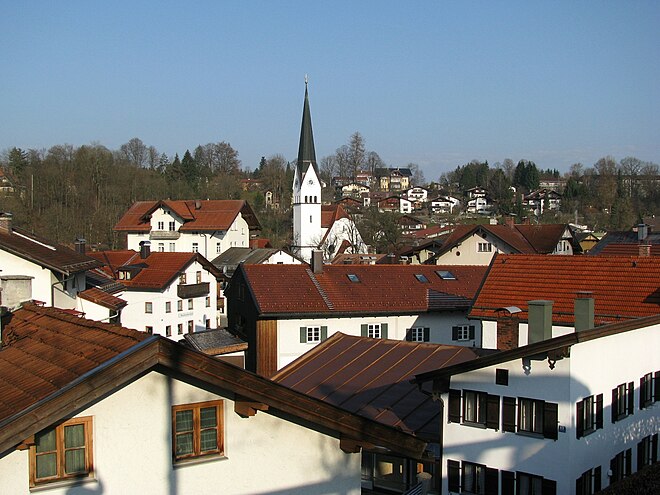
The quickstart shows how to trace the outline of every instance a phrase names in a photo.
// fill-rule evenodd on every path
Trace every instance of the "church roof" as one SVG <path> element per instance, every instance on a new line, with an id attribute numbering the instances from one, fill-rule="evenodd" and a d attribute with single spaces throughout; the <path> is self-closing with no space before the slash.
<path id="1" fill-rule="evenodd" d="M 298 174 L 301 178 L 311 163 L 312 167 L 313 166 L 317 176 L 319 176 L 316 160 L 313 135 L 312 128 L 311 115 L 308 96 L 307 79 L 305 85 L 305 94 L 301 130 L 297 164 Z"/>

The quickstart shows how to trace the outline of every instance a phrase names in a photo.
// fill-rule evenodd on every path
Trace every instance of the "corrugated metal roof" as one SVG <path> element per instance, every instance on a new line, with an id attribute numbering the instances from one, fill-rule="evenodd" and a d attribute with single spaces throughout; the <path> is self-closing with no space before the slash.
<path id="1" fill-rule="evenodd" d="M 272 379 L 276 382 L 351 412 L 412 434 L 431 442 L 439 442 L 441 410 L 431 397 L 428 390 L 423 391 L 409 382 L 417 374 L 472 360 L 478 357 L 475 351 L 467 347 L 356 337 L 337 333 L 277 373 Z"/>

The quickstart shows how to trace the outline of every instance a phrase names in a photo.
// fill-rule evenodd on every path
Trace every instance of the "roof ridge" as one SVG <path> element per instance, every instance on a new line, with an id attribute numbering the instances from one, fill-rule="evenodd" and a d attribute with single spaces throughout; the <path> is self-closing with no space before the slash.
<path id="1" fill-rule="evenodd" d="M 334 306 L 331 300 L 314 275 L 314 273 L 307 267 L 305 270 L 309 276 L 312 282 L 317 289 L 320 295 L 327 306 L 329 310 L 334 310 Z"/>

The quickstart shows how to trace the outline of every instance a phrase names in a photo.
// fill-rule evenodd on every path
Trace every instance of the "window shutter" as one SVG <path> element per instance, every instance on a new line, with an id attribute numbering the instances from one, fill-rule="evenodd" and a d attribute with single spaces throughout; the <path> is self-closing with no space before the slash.
<path id="1" fill-rule="evenodd" d="M 632 472 L 632 451 L 631 449 L 627 449 L 625 453 L 625 476 L 629 476 Z"/>
<path id="2" fill-rule="evenodd" d="M 407 341 L 412 341 L 412 328 L 411 330 L 410 328 L 406 330 L 406 334 L 405 339 Z"/>
<path id="3" fill-rule="evenodd" d="M 583 479 L 581 475 L 580 477 L 576 479 L 575 490 L 576 495 L 582 495 L 583 493 Z"/>
<path id="4" fill-rule="evenodd" d="M 500 396 L 488 394 L 487 399 L 486 427 L 497 430 L 499 429 L 500 403 Z"/>
<path id="5" fill-rule="evenodd" d="M 645 459 L 644 458 L 644 442 L 643 440 L 637 443 L 637 471 L 638 471 L 643 468 L 645 464 L 644 463 Z"/>
<path id="6" fill-rule="evenodd" d="M 593 475 L 593 492 L 596 493 L 600 491 L 601 491 L 601 466 L 598 466 L 594 468 Z"/>
<path id="7" fill-rule="evenodd" d="M 366 324 L 362 324 L 361 327 L 361 336 L 363 337 L 367 337 L 368 333 L 368 325 Z"/>
<path id="8" fill-rule="evenodd" d="M 382 323 L 381 326 L 381 338 L 383 339 L 387 339 L 388 337 L 388 324 L 386 323 Z"/>
<path id="9" fill-rule="evenodd" d="M 658 435 L 657 433 L 651 436 L 651 462 L 655 464 L 658 460 Z"/>
<path id="10" fill-rule="evenodd" d="M 578 439 L 583 436 L 584 428 L 584 400 L 577 402 L 576 407 L 576 438 Z"/>
<path id="11" fill-rule="evenodd" d="M 515 495 L 515 473 L 508 471 L 501 471 L 501 495 Z"/>
<path id="12" fill-rule="evenodd" d="M 516 399 L 512 397 L 503 397 L 502 412 L 502 427 L 503 431 L 510 432 L 515 432 L 515 415 Z"/>
<path id="13" fill-rule="evenodd" d="M 474 340 L 475 338 L 475 327 L 474 325 L 470 325 L 469 328 L 469 338 L 470 340 Z"/>
<path id="14" fill-rule="evenodd" d="M 617 456 L 616 456 L 610 460 L 610 470 L 612 474 L 610 478 L 610 483 L 614 482 L 619 480 L 619 473 L 617 469 Z"/>
<path id="15" fill-rule="evenodd" d="M 328 330 L 327 326 L 321 326 L 321 339 L 322 341 L 327 339 L 328 335 Z"/>
<path id="16" fill-rule="evenodd" d="M 423 338 L 424 342 L 429 342 L 430 340 L 430 329 L 429 327 L 425 327 L 423 331 Z"/>
<path id="17" fill-rule="evenodd" d="M 461 394 L 461 390 L 449 389 L 449 397 L 448 418 L 449 422 L 453 422 L 460 423 Z"/>
<path id="18" fill-rule="evenodd" d="M 448 460 L 447 463 L 448 491 L 453 492 L 460 492 L 460 462 L 452 460 Z"/>
<path id="19" fill-rule="evenodd" d="M 660 371 L 656 371 L 654 375 L 654 401 L 660 401 Z"/>
<path id="20" fill-rule="evenodd" d="M 545 402 L 544 405 L 543 432 L 544 437 L 554 439 L 552 440 L 557 440 L 558 436 L 558 429 L 557 425 L 558 421 L 558 404 L 554 403 L 549 403 Z"/>
<path id="21" fill-rule="evenodd" d="M 645 397 L 643 392 L 645 388 L 646 379 L 645 375 L 640 378 L 640 383 L 639 392 L 640 390 L 639 397 L 639 408 L 640 410 L 644 409 L 645 405 L 644 404 Z"/>
<path id="22" fill-rule="evenodd" d="M 542 495 L 556 495 L 556 481 L 547 479 L 543 479 L 542 482 Z"/>
<path id="23" fill-rule="evenodd" d="M 629 414 L 633 414 L 634 412 L 634 382 L 629 382 L 628 385 L 628 409 L 627 413 Z"/>
<path id="24" fill-rule="evenodd" d="M 613 388 L 612 391 L 611 413 L 612 419 L 612 423 L 616 423 L 618 416 L 618 388 Z"/>
<path id="25" fill-rule="evenodd" d="M 307 341 L 307 327 L 300 327 L 300 343 L 306 343 Z"/>
<path id="26" fill-rule="evenodd" d="M 499 477 L 498 470 L 494 468 L 490 468 L 486 467 L 485 478 L 485 495 L 499 495 L 498 485 Z"/>
<path id="27" fill-rule="evenodd" d="M 598 429 L 602 429 L 603 427 L 603 394 L 598 394 L 596 397 L 596 428 Z"/>
<path id="28" fill-rule="evenodd" d="M 458 333 L 459 329 L 457 326 L 453 326 L 452 329 L 452 340 L 458 340 Z"/>

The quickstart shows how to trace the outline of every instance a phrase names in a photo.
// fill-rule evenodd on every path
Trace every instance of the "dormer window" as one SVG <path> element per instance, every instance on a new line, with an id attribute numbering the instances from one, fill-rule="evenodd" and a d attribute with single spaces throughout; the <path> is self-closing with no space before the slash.
<path id="1" fill-rule="evenodd" d="M 126 270 L 121 270 L 119 271 L 118 272 L 118 278 L 121 280 L 129 280 L 131 279 L 131 275 L 130 271 Z"/>

